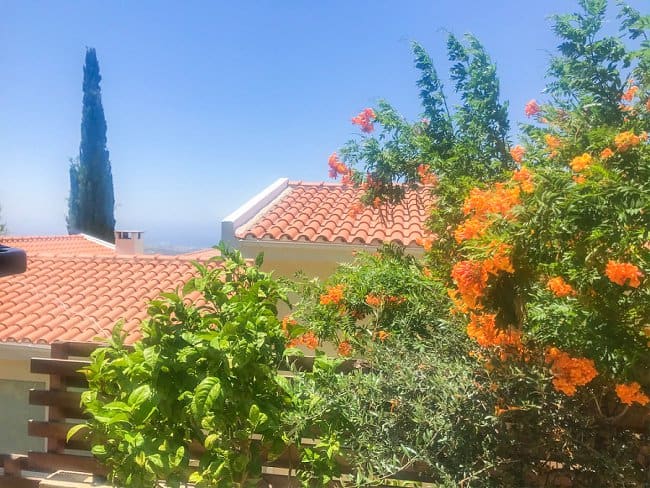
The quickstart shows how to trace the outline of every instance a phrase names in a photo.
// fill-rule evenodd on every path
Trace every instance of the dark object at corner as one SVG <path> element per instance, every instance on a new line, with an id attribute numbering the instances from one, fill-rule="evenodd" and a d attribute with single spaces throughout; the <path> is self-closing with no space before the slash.
<path id="1" fill-rule="evenodd" d="M 15 248 L 0 245 L 0 277 L 5 276 L 22 273 L 26 271 L 27 265 L 27 257 L 25 251 Z"/>

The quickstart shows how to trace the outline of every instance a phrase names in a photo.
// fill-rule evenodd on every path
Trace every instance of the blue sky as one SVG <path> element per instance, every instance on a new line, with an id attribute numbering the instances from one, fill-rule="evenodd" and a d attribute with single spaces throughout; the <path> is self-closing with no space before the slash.
<path id="1" fill-rule="evenodd" d="M 337 1 L 154 1 L 54 1 L 6 0 L 0 1 L 0 202 L 3 217 L 13 234 L 64 234 L 68 189 L 68 159 L 77 155 L 80 136 L 82 65 L 86 46 L 96 47 L 102 75 L 102 91 L 117 204 L 117 227 L 143 229 L 150 244 L 199 247 L 217 243 L 221 219 L 279 177 L 312 181 L 327 180 L 327 157 L 356 132 L 349 118 L 384 97 L 411 119 L 420 113 L 409 41 L 417 40 L 428 49 L 442 77 L 446 80 L 445 32 L 471 32 L 482 40 L 499 69 L 503 97 L 510 101 L 513 121 L 523 120 L 523 106 L 530 98 L 541 98 L 547 61 L 556 43 L 548 18 L 549 14 L 575 10 L 577 2 L 562 0 L 537 0 Z"/>

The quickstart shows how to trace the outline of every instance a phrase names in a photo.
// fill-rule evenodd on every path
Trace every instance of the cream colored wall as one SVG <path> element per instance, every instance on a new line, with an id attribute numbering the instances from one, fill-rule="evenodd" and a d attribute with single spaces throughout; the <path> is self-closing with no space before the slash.
<path id="1" fill-rule="evenodd" d="M 2 414 L 0 418 L 0 453 L 25 453 L 29 450 L 43 450 L 45 446 L 44 439 L 34 438 L 27 435 L 27 422 L 30 418 L 41 420 L 45 418 L 46 411 L 45 407 L 28 406 L 29 388 L 43 388 L 47 386 L 48 379 L 47 375 L 35 375 L 30 372 L 30 363 L 31 357 L 49 357 L 49 348 L 14 345 L 0 344 L 0 394 Z"/>
<path id="2" fill-rule="evenodd" d="M 277 275 L 289 278 L 293 277 L 297 271 L 302 270 L 307 276 L 325 279 L 331 275 L 339 264 L 351 261 L 356 251 L 364 251 L 373 252 L 378 248 L 374 246 L 359 246 L 324 243 L 300 243 L 281 241 L 263 241 L 238 241 L 238 246 L 245 258 L 254 259 L 260 252 L 264 252 L 264 259 L 263 270 L 268 271 L 274 271 Z M 406 251 L 417 256 L 422 256 L 422 248 L 410 248 Z"/>

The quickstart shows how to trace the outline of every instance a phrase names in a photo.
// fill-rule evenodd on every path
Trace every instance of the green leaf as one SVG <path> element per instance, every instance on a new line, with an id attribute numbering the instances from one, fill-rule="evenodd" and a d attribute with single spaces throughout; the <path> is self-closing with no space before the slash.
<path id="1" fill-rule="evenodd" d="M 66 435 L 66 442 L 67 442 L 77 433 L 85 429 L 89 429 L 89 426 L 85 423 L 81 423 L 83 424 L 78 424 L 74 426 L 69 429 Z"/>

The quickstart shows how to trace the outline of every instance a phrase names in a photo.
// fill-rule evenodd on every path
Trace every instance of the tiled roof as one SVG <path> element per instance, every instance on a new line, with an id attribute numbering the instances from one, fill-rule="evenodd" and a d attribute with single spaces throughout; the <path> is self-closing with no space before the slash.
<path id="1" fill-rule="evenodd" d="M 115 253 L 113 245 L 92 237 L 81 234 L 75 235 L 53 236 L 31 236 L 27 237 L 17 236 L 0 236 L 0 244 L 25 250 L 28 254 L 40 254 L 71 255 L 75 256 L 84 255 L 114 255 Z"/>
<path id="2" fill-rule="evenodd" d="M 378 245 L 384 242 L 397 243 L 408 247 L 416 245 L 416 240 L 424 237 L 425 223 L 429 215 L 433 200 L 430 189 L 425 187 L 407 191 L 406 197 L 403 202 L 397 205 L 383 205 L 378 209 L 367 207 L 355 216 L 350 211 L 355 203 L 358 203 L 361 190 L 339 184 L 290 182 L 282 193 L 272 202 L 253 217 L 235 229 L 235 236 L 240 239 L 273 240 L 303 242 L 315 242 L 369 245 Z"/>
<path id="3" fill-rule="evenodd" d="M 125 319 L 125 331 L 129 332 L 129 341 L 135 340 L 139 335 L 138 324 L 146 315 L 146 303 L 164 291 L 173 291 L 197 272 L 191 261 L 197 257 L 173 256 L 75 256 L 32 253 L 28 251 L 28 270 L 23 274 L 0 278 L 0 342 L 37 343 L 49 344 L 56 340 L 88 341 L 96 337 L 108 337 L 115 323 L 121 319 Z"/>

